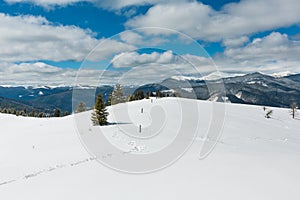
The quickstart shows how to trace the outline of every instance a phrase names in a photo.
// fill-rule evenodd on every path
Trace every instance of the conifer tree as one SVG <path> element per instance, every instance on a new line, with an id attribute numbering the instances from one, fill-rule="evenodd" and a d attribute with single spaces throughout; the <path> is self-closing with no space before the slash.
<path id="1" fill-rule="evenodd" d="M 120 84 L 118 82 L 115 86 L 113 91 L 109 100 L 110 101 L 110 105 L 114 105 L 119 103 L 123 103 L 127 100 L 126 99 L 123 93 L 123 89 L 122 89 Z"/>
<path id="2" fill-rule="evenodd" d="M 53 116 L 56 117 L 60 117 L 61 116 L 61 112 L 60 109 L 55 109 Z"/>
<path id="3" fill-rule="evenodd" d="M 125 102 L 125 98 L 123 92 L 123 91 L 120 84 L 118 83 L 117 83 L 114 88 L 113 92 L 112 92 L 110 101 L 111 105 L 115 105 L 116 104 Z"/>
<path id="4" fill-rule="evenodd" d="M 86 111 L 86 106 L 84 102 L 79 102 L 79 104 L 77 106 L 75 113 L 78 113 Z"/>
<path id="5" fill-rule="evenodd" d="M 111 93 L 108 98 L 107 105 L 108 106 L 112 105 L 111 102 L 112 97 L 112 93 Z"/>
<path id="6" fill-rule="evenodd" d="M 97 125 L 103 126 L 101 125 L 106 125 L 108 124 L 107 119 L 108 113 L 106 109 L 106 107 L 101 94 L 99 93 L 96 100 L 94 107 L 94 109 L 92 113 L 91 119 L 94 126 L 99 126 Z"/>
<path id="7" fill-rule="evenodd" d="M 64 116 L 68 116 L 69 114 L 68 110 L 67 112 L 66 110 L 64 113 Z"/>
<path id="8" fill-rule="evenodd" d="M 146 92 L 146 94 L 145 98 L 148 99 L 150 98 L 150 92 L 148 92 L 150 91 Z"/>
<path id="9" fill-rule="evenodd" d="M 157 90 L 156 93 L 156 98 L 160 98 L 163 97 L 163 93 L 159 90 Z"/>
<path id="10" fill-rule="evenodd" d="M 46 115 L 44 112 L 40 112 L 38 115 L 39 118 L 43 118 L 47 116 Z"/>
<path id="11" fill-rule="evenodd" d="M 141 100 L 145 98 L 144 93 L 142 90 L 137 90 L 139 91 L 136 91 L 130 96 L 129 101 Z"/>
<path id="12" fill-rule="evenodd" d="M 4 114 L 8 113 L 6 108 L 3 108 L 2 111 L 2 113 L 6 113 Z"/>
<path id="13" fill-rule="evenodd" d="M 34 109 L 33 109 L 31 113 L 28 115 L 31 117 L 35 117 L 36 113 Z"/>

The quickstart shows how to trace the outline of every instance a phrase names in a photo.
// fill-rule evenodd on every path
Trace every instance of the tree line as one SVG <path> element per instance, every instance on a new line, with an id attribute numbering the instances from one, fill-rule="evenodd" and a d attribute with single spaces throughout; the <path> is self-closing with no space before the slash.
<path id="1" fill-rule="evenodd" d="M 165 93 L 158 90 L 155 92 L 145 92 L 142 90 L 136 90 L 133 94 L 126 97 L 123 92 L 121 85 L 117 83 L 115 86 L 106 103 L 105 102 L 100 92 L 97 96 L 93 109 L 91 117 L 92 122 L 94 126 L 100 125 L 100 126 L 108 124 L 107 120 L 108 114 L 106 106 L 115 105 L 120 103 L 124 103 L 129 101 L 133 101 L 145 99 L 149 99 L 151 97 L 159 98 L 172 96 L 177 97 L 181 96 L 177 92 L 171 93 Z M 70 115 L 67 110 L 63 114 L 59 108 L 54 109 L 52 113 L 46 112 L 36 112 L 33 108 L 30 112 L 25 108 L 22 110 L 18 110 L 14 108 L 0 108 L 1 113 L 13 114 L 19 116 L 44 118 L 45 117 L 60 117 Z M 294 120 L 296 118 L 298 106 L 296 103 L 292 103 L 291 106 L 290 114 Z M 87 108 L 84 102 L 79 102 L 75 111 L 77 113 L 83 112 L 87 110 Z M 274 111 L 263 106 L 263 110 L 265 111 L 265 118 L 271 118 Z"/>
<path id="2" fill-rule="evenodd" d="M 51 117 L 60 117 L 69 115 L 69 113 L 70 112 L 66 111 L 62 113 L 60 109 L 58 108 L 54 109 L 53 112 L 40 112 L 33 110 L 35 109 L 29 110 L 25 108 L 20 110 L 19 110 L 15 108 L 11 107 L 8 108 L 4 107 L 5 108 L 0 108 L 0 113 L 7 114 L 12 114 L 17 116 L 32 117 L 42 118 Z"/>

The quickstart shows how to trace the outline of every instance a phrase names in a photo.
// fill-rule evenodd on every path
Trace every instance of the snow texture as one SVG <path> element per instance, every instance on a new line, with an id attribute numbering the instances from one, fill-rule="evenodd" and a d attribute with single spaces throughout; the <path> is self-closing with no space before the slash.
<path id="1" fill-rule="evenodd" d="M 202 119 L 199 123 L 199 134 L 192 146 L 181 159 L 166 169 L 153 173 L 138 175 L 134 175 L 118 172 L 102 165 L 86 151 L 81 143 L 74 124 L 73 115 L 61 118 L 50 118 L 42 119 L 0 114 L 1 127 L 0 138 L 0 198 L 4 200 L 49 200 L 76 200 L 86 199 L 91 200 L 108 199 L 112 200 L 127 199 L 133 200 L 138 199 L 148 200 L 157 199 L 200 199 L 211 200 L 216 199 L 241 200 L 280 200 L 284 199 L 295 200 L 300 199 L 299 187 L 300 183 L 300 119 L 291 119 L 288 109 L 270 108 L 274 111 L 271 119 L 264 118 L 263 107 L 255 106 L 230 104 L 226 105 L 226 116 L 222 136 L 213 152 L 203 160 L 199 159 L 200 144 L 209 139 L 205 137 L 210 119 L 211 106 L 216 102 L 197 101 Z M 139 110 L 143 105 L 145 114 L 150 100 L 143 100 L 129 103 L 131 117 L 145 124 L 153 122 L 146 116 L 140 118 L 141 112 L 134 114 L 134 110 Z M 146 152 L 152 149 L 146 145 L 138 144 L 133 140 L 124 143 L 123 149 L 139 152 Z M 108 138 L 113 142 L 123 141 L 115 125 L 104 127 Z M 174 98 L 164 98 L 164 100 L 153 102 L 157 104 L 174 104 Z M 167 122 L 177 127 L 175 115 L 169 117 Z M 111 113 L 121 105 L 117 105 L 108 109 Z M 89 111 L 78 115 L 90 115 Z M 109 119 L 113 120 L 112 114 Z"/>

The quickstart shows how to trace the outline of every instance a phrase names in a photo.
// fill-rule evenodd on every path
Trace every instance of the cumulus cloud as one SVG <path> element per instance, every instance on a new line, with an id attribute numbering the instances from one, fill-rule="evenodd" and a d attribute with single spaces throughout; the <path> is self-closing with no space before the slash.
<path id="1" fill-rule="evenodd" d="M 74 26 L 55 26 L 43 17 L 27 16 L 11 16 L 0 13 L 0 43 L 1 49 L 0 60 L 10 62 L 19 61 L 42 60 L 52 60 L 56 61 L 67 60 L 74 60 L 78 61 L 85 57 L 86 55 L 98 42 L 93 36 L 91 31 L 78 28 Z"/>
<path id="2" fill-rule="evenodd" d="M 121 40 L 125 41 L 126 43 L 133 44 L 143 44 L 143 36 L 142 36 L 139 34 L 135 32 L 131 31 L 126 31 L 121 33 L 120 32 L 120 36 Z"/>
<path id="3" fill-rule="evenodd" d="M 251 72 L 260 71 L 269 74 L 276 73 L 274 72 L 289 71 L 295 73 L 299 73 L 300 69 L 300 41 L 294 40 L 289 38 L 287 34 L 282 34 L 278 32 L 273 32 L 268 35 L 264 37 L 260 38 L 254 38 L 250 43 L 245 46 L 241 47 L 230 47 L 226 48 L 223 54 L 217 55 L 214 59 L 219 66 L 222 70 Z"/>
<path id="4" fill-rule="evenodd" d="M 135 48 L 131 45 L 129 45 L 116 41 L 103 39 L 99 40 L 94 37 L 94 33 L 89 30 L 73 26 L 54 25 L 44 17 L 36 16 L 12 16 L 0 13 L 0 46 L 1 50 L 0 59 L 3 62 L 15 62 L 26 61 L 45 60 L 60 61 L 69 60 L 80 61 L 85 58 L 94 47 L 99 43 L 103 43 L 102 51 L 94 52 L 93 57 L 95 59 L 99 59 L 114 53 L 117 53 L 124 50 L 129 50 Z"/>
<path id="5" fill-rule="evenodd" d="M 64 70 L 60 68 L 53 66 L 45 64 L 45 63 L 38 62 L 36 63 L 22 63 L 18 64 L 10 63 L 0 63 L 0 67 L 1 69 L 0 73 L 1 77 L 0 84 L 3 85 L 33 85 L 31 86 L 40 85 L 63 85 L 71 83 L 71 80 L 74 80 L 74 74 L 73 70 L 69 69 L 70 70 Z"/>
<path id="6" fill-rule="evenodd" d="M 147 37 L 147 35 L 139 33 L 143 30 L 142 29 L 141 29 L 134 30 L 128 30 L 123 32 L 119 34 L 120 39 L 127 44 L 149 46 L 147 47 L 160 45 L 168 42 L 168 38 L 159 36 L 155 37 L 156 36 Z M 148 28 L 146 29 L 150 30 L 150 28 Z"/>
<path id="7" fill-rule="evenodd" d="M 246 36 L 241 36 L 243 37 L 232 38 L 224 39 L 222 43 L 224 46 L 229 47 L 238 47 L 244 45 L 244 44 L 249 42 L 249 38 Z"/>
<path id="8" fill-rule="evenodd" d="M 262 38 L 256 38 L 250 43 L 244 47 L 238 48 L 229 48 L 225 50 L 224 55 L 230 57 L 240 60 L 248 60 L 252 58 L 271 59 L 275 60 L 280 59 L 288 58 L 290 59 L 294 58 L 294 59 L 299 57 L 300 49 L 300 42 L 289 39 L 287 34 L 282 34 L 278 32 L 272 32 L 272 33 Z"/>
<path id="9" fill-rule="evenodd" d="M 115 68 L 123 68 L 127 71 L 119 77 L 120 81 L 124 84 L 135 84 L 137 85 L 154 82 L 158 82 L 162 81 L 167 78 L 174 76 L 187 76 L 202 77 L 217 71 L 216 66 L 210 58 L 199 56 L 187 54 L 181 55 L 174 55 L 172 51 L 167 51 L 162 53 L 154 52 L 148 54 L 144 53 L 140 54 L 136 52 L 132 52 L 122 53 L 114 57 L 111 62 Z"/>
<path id="10" fill-rule="evenodd" d="M 163 27 L 177 30 L 185 33 L 194 38 L 209 41 L 219 41 L 223 39 L 228 39 L 242 36 L 252 34 L 257 32 L 270 30 L 282 27 L 287 27 L 300 22 L 300 5 L 298 0 L 289 0 L 285 1 L 279 0 L 243 0 L 237 3 L 231 3 L 226 5 L 219 11 L 214 10 L 210 6 L 197 2 L 188 2 L 161 4 L 157 4 L 150 8 L 146 14 L 138 16 L 127 21 L 126 25 L 128 28 L 145 27 Z"/>
<path id="11" fill-rule="evenodd" d="M 126 52 L 136 50 L 137 48 L 136 46 L 122 42 L 117 40 L 111 39 L 102 39 L 100 40 L 99 41 L 99 45 L 96 46 L 89 54 L 86 58 L 87 60 L 94 61 L 100 61 L 109 58 L 109 57 L 122 52 Z"/>
<path id="12" fill-rule="evenodd" d="M 99 69 L 84 68 L 79 70 L 70 68 L 61 68 L 54 66 L 41 62 L 34 62 L 30 63 L 21 63 L 17 64 L 11 63 L 0 63 L 0 77 L 1 75 L 0 85 L 12 85 L 35 86 L 64 86 L 85 85 L 96 86 L 100 84 L 114 84 L 120 76 L 120 72 L 114 71 L 106 71 Z M 105 75 L 102 74 L 105 73 Z"/>
<path id="13" fill-rule="evenodd" d="M 30 3 L 41 6 L 46 8 L 50 8 L 54 6 L 64 6 L 80 2 L 89 2 L 94 4 L 105 9 L 112 10 L 120 10 L 127 7 L 132 6 L 133 6 L 154 5 L 160 3 L 174 2 L 178 2 L 189 1 L 187 0 L 125 0 L 107 0 L 109 1 L 101 0 L 4 0 L 5 2 L 10 3 Z"/>
<path id="14" fill-rule="evenodd" d="M 150 5 L 163 4 L 171 2 L 175 3 L 189 1 L 187 0 L 125 0 L 111 0 L 107 1 L 95 1 L 95 4 L 107 9 L 113 10 L 117 10 L 128 7 L 129 6 L 137 6 Z"/>
<path id="15" fill-rule="evenodd" d="M 175 57 L 172 52 L 173 51 L 168 51 L 161 53 L 153 52 L 150 54 L 145 54 L 147 53 L 140 54 L 136 52 L 127 52 L 119 54 L 114 57 L 111 62 L 115 68 L 124 68 L 142 66 L 146 64 L 154 63 L 159 64 L 164 64 L 171 63 L 175 62 Z"/>

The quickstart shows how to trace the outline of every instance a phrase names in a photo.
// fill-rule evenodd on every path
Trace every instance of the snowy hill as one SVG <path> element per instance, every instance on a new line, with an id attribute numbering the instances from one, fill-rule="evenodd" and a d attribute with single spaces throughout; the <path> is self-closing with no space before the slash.
<path id="1" fill-rule="evenodd" d="M 0 197 L 5 200 L 16 199 L 30 200 L 103 199 L 128 199 L 132 200 L 139 199 L 147 200 L 158 199 L 234 199 L 279 200 L 286 199 L 295 200 L 300 198 L 299 186 L 300 182 L 300 119 L 291 119 L 288 109 L 272 108 L 273 114 L 271 119 L 265 119 L 262 107 L 233 104 L 227 104 L 222 135 L 214 150 L 204 159 L 199 159 L 202 144 L 210 138 L 205 137 L 211 121 L 213 107 L 219 103 L 171 98 L 145 100 L 116 105 L 109 108 L 110 115 L 109 120 L 117 124 L 104 127 L 92 127 L 89 121 L 90 111 L 62 118 L 53 118 L 45 119 L 17 117 L 12 115 L 0 114 L 1 125 L 0 140 Z M 77 133 L 78 126 L 78 120 L 83 124 L 82 128 L 88 128 L 88 134 L 97 135 L 99 128 L 107 139 L 122 151 L 129 154 L 149 154 L 170 144 L 174 139 L 174 134 L 181 123 L 190 123 L 199 116 L 198 127 L 198 134 L 193 144 L 188 150 L 178 161 L 166 168 L 153 173 L 134 175 L 115 171 L 97 162 L 94 156 L 87 153 Z M 141 132 L 146 134 L 146 140 L 142 145 L 134 141 L 134 135 L 124 136 L 121 131 L 137 133 L 139 124 L 143 124 Z M 178 105 L 187 108 L 192 103 L 196 111 L 190 111 L 190 116 L 180 118 L 184 110 L 178 109 Z M 147 142 L 153 132 L 161 133 L 154 142 Z M 189 133 L 193 127 L 185 126 L 183 131 Z M 164 127 L 160 130 L 156 130 L 157 127 Z M 113 154 L 106 159 L 114 158 Z M 122 112 L 125 107 L 127 112 Z M 131 121 L 125 121 L 129 117 Z"/>

